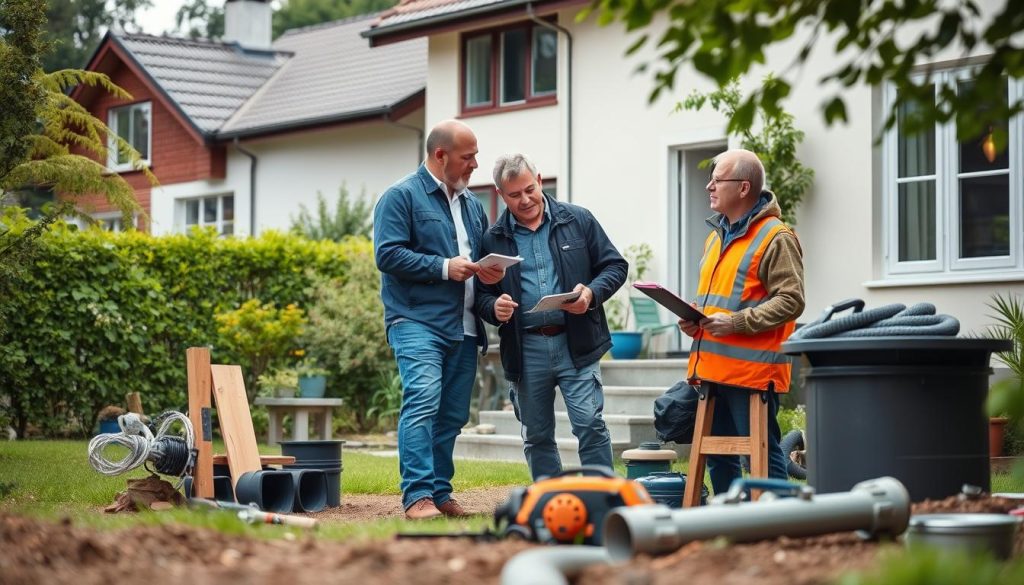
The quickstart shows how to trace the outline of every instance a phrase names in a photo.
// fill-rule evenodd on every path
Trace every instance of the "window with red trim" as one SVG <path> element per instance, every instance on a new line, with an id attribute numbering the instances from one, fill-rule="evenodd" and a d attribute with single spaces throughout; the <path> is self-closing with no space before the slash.
<path id="1" fill-rule="evenodd" d="M 500 108 L 517 105 L 554 102 L 557 91 L 557 49 L 558 41 L 556 31 L 529 22 L 502 29 L 464 35 L 462 41 L 462 112 L 470 112 Z"/>
<path id="2" fill-rule="evenodd" d="M 488 217 L 489 223 L 493 224 L 497 218 L 506 208 L 504 202 L 493 185 L 483 185 L 485 186 L 473 187 L 471 189 L 483 206 Z M 541 185 L 543 192 L 557 200 L 557 180 L 552 178 L 546 178 L 542 180 Z"/>

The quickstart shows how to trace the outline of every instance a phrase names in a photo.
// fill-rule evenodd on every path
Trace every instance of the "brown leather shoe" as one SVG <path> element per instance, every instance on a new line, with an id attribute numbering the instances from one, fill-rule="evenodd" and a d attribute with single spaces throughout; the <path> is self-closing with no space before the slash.
<path id="1" fill-rule="evenodd" d="M 451 517 L 467 517 L 471 515 L 453 498 L 451 498 L 442 504 L 437 506 L 437 509 L 446 516 Z"/>
<path id="2" fill-rule="evenodd" d="M 418 500 L 405 510 L 405 515 L 406 519 L 413 520 L 428 519 L 441 516 L 442 512 L 436 507 L 430 497 L 425 497 Z"/>

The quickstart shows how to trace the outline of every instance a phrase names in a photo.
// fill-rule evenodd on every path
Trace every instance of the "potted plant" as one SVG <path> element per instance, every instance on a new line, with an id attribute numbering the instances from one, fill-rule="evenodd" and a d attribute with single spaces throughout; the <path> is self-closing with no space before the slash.
<path id="1" fill-rule="evenodd" d="M 1018 296 L 994 294 L 988 307 L 995 311 L 993 317 L 997 324 L 988 328 L 988 336 L 995 338 L 1010 339 L 1013 343 L 1012 350 L 996 353 L 995 358 L 1006 366 L 1010 372 L 1010 376 L 991 384 L 988 407 L 990 416 L 989 435 L 991 457 L 1002 456 L 1007 424 L 1019 423 L 1024 417 L 1024 304 Z"/>
<path id="2" fill-rule="evenodd" d="M 310 357 L 300 362 L 296 368 L 298 380 L 299 396 L 305 398 L 321 398 L 325 395 L 327 370 L 319 366 L 315 358 Z"/>
<path id="3" fill-rule="evenodd" d="M 641 331 L 629 330 L 631 308 L 630 297 L 633 293 L 632 284 L 644 278 L 654 253 L 647 243 L 628 246 L 623 254 L 629 265 L 626 283 L 614 296 L 605 303 L 605 308 L 612 340 L 611 356 L 616 359 L 634 359 L 639 356 L 643 343 L 643 335 Z"/>
<path id="4" fill-rule="evenodd" d="M 113 405 L 108 405 L 101 409 L 98 414 L 97 418 L 99 426 L 99 434 L 106 434 L 117 433 L 121 430 L 118 424 L 118 417 L 125 414 L 125 410 L 119 406 Z"/>
<path id="5" fill-rule="evenodd" d="M 258 378 L 258 383 L 261 391 L 275 397 L 295 397 L 298 386 L 298 372 L 293 368 L 270 369 Z"/>

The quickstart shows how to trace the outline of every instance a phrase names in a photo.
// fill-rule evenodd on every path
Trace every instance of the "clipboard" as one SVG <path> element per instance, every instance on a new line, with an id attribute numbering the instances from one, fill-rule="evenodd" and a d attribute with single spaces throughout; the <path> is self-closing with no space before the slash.
<path id="1" fill-rule="evenodd" d="M 633 287 L 651 298 L 661 305 L 665 307 L 682 319 L 699 323 L 702 320 L 707 318 L 704 314 L 671 291 L 654 282 L 638 282 L 633 283 Z"/>

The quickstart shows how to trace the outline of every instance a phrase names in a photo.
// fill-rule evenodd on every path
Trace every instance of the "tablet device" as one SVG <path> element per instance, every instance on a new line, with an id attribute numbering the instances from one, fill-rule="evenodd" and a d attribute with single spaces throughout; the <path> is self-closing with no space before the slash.
<path id="1" fill-rule="evenodd" d="M 681 318 L 688 321 L 699 322 L 707 317 L 704 314 L 689 303 L 677 296 L 676 294 L 656 283 L 638 281 L 633 284 L 633 287 L 651 298 Z"/>

